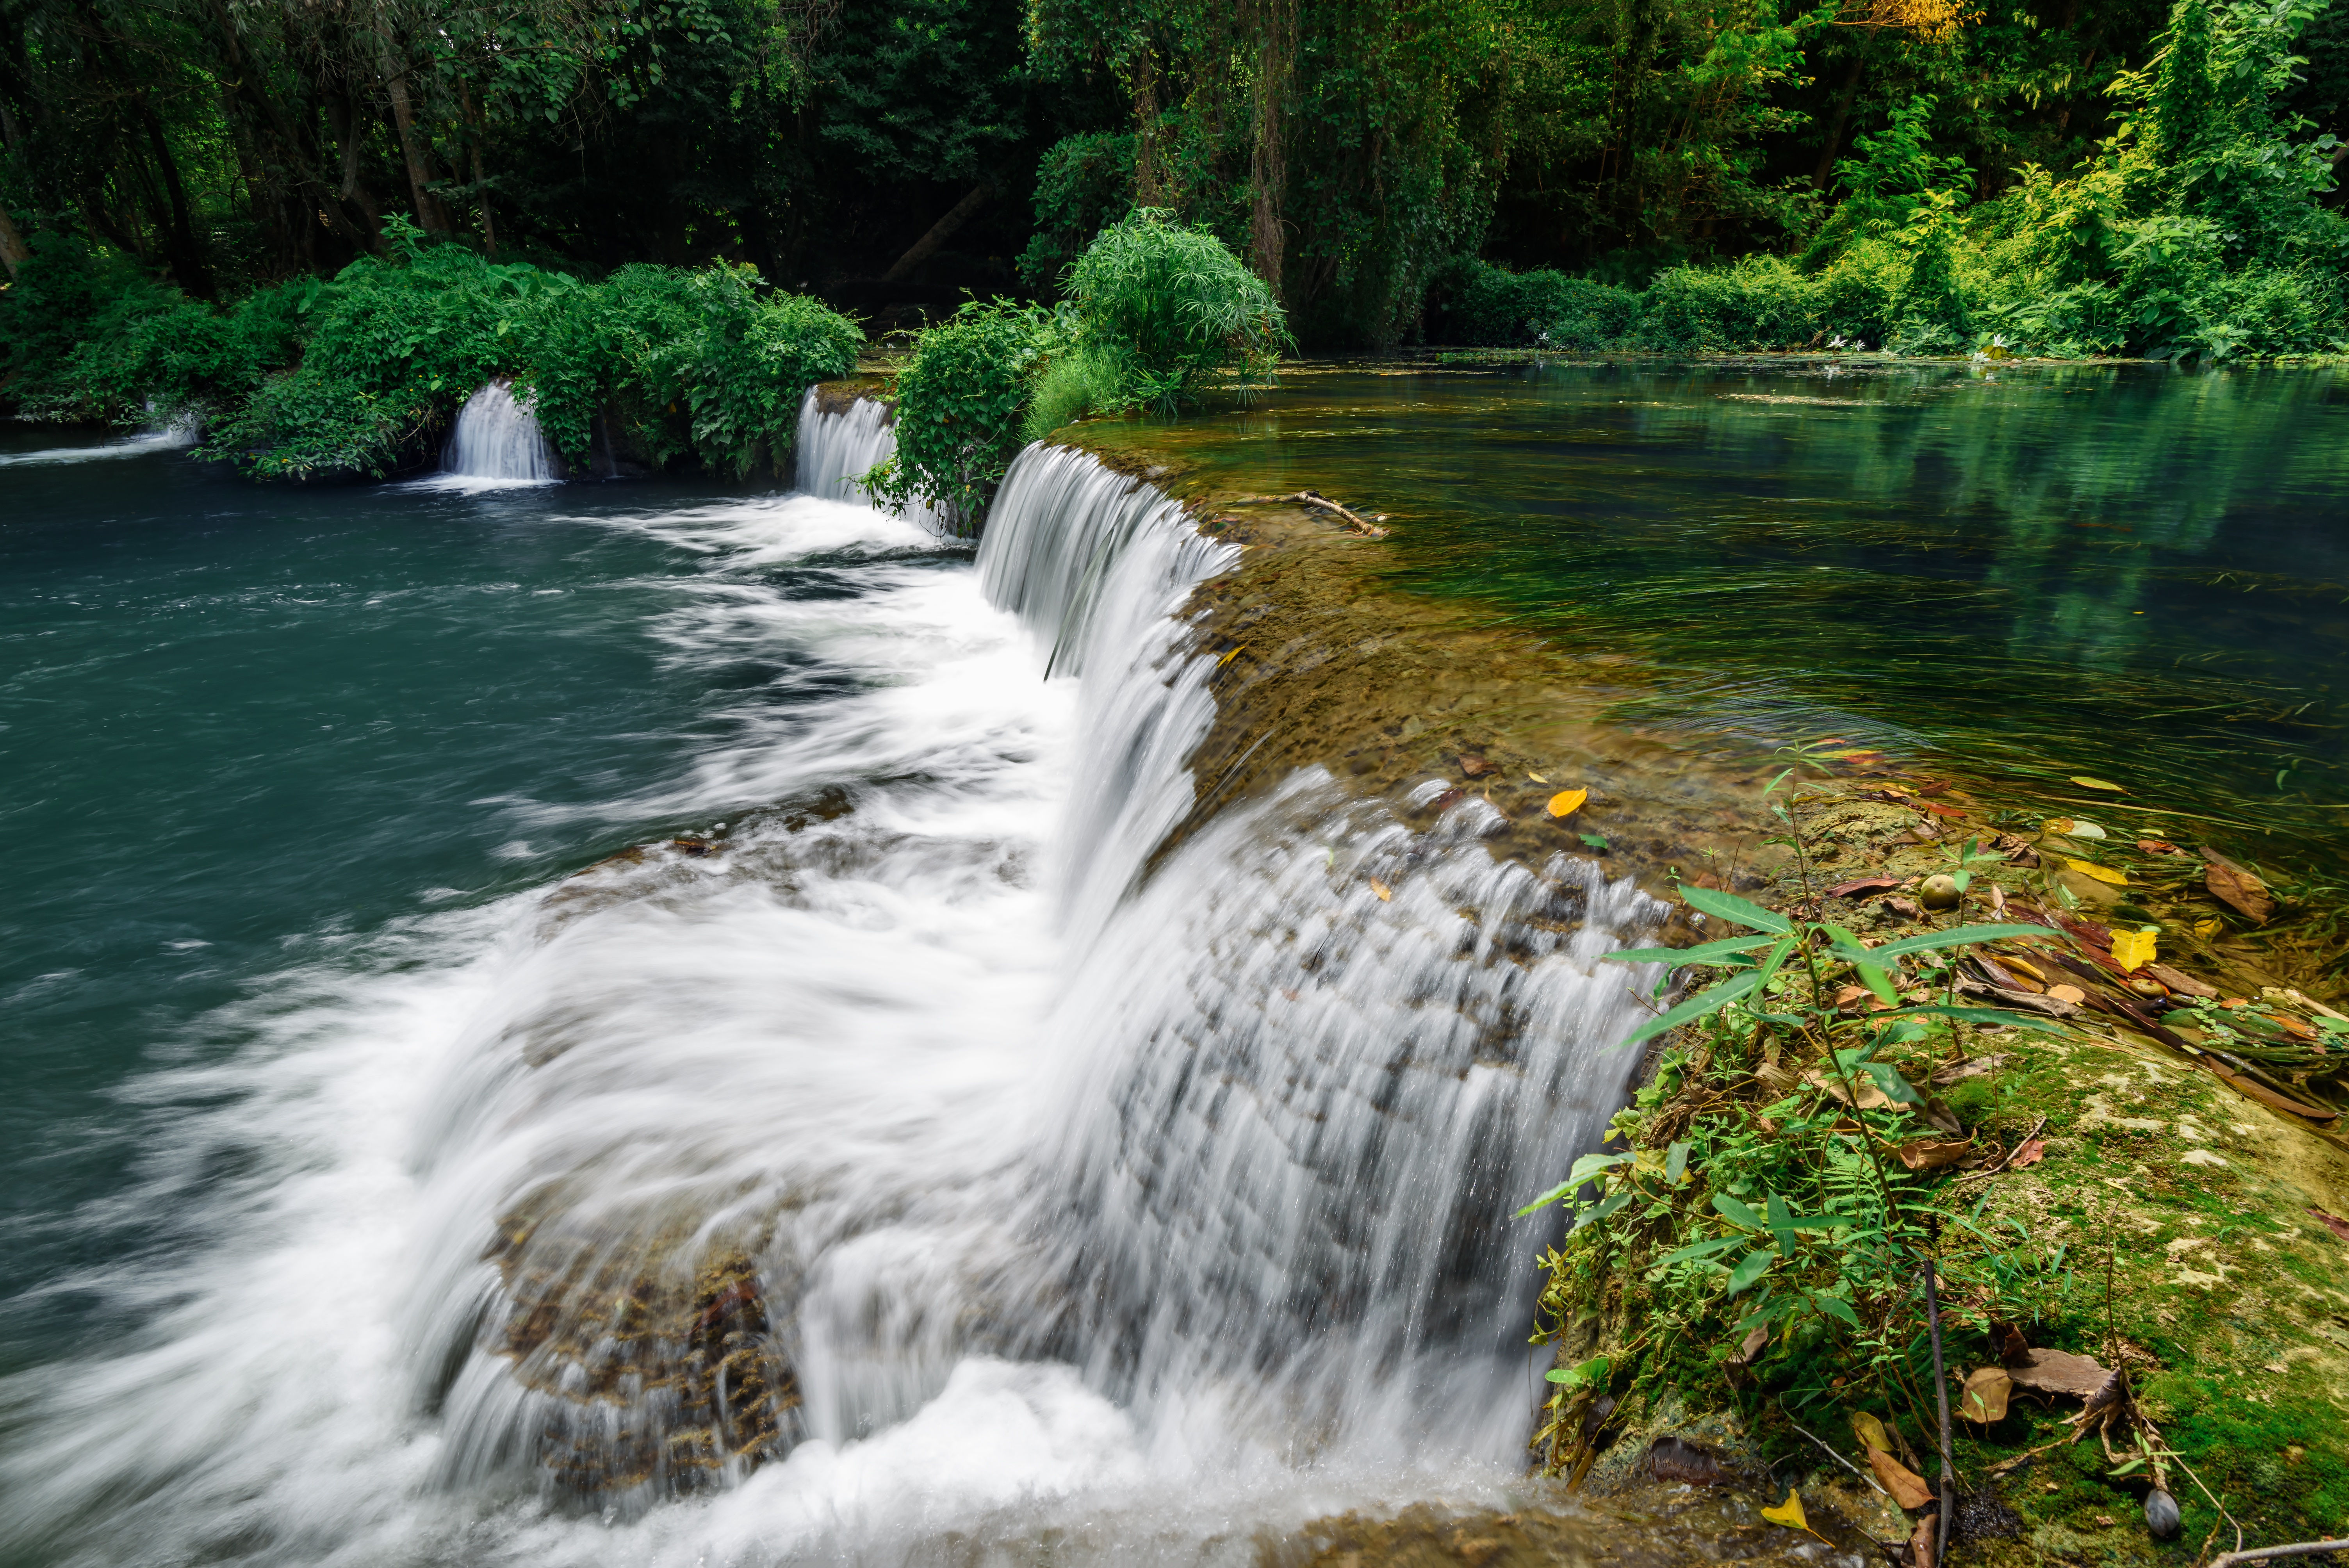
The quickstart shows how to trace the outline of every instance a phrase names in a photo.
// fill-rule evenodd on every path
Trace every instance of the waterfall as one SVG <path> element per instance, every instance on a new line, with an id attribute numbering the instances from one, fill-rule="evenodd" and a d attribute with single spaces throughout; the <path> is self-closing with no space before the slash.
<path id="1" fill-rule="evenodd" d="M 554 483 L 564 479 L 562 465 L 529 408 L 514 397 L 509 382 L 492 379 L 466 399 L 442 450 L 441 468 L 442 480 L 469 488 Z"/>
<path id="2" fill-rule="evenodd" d="M 1084 743 L 1062 836 L 1071 868 L 1061 892 L 1076 970 L 1053 1022 L 1065 1074 L 1050 1125 L 1058 1132 L 1030 1223 L 1052 1243 L 1044 1274 L 1066 1310 L 1036 1342 L 1079 1359 L 1092 1383 L 1146 1413 L 1214 1398 L 1234 1402 L 1244 1423 L 1390 1451 L 1509 1453 L 1523 1439 L 1525 1352 L 1540 1231 L 1507 1216 L 1599 1139 L 1634 1064 L 1612 1048 L 1638 1015 L 1626 972 L 1598 960 L 1662 917 L 1662 906 L 1587 861 L 1561 856 L 1539 870 L 1493 861 L 1481 840 L 1504 824 L 1493 806 L 1470 797 L 1417 833 L 1378 802 L 1351 799 L 1319 769 L 1195 833 L 1142 885 L 1141 865 L 1194 802 L 1186 759 L 1212 719 L 1207 656 L 1189 653 L 1175 612 L 1187 587 L 1238 555 L 1195 534 L 1177 505 L 1079 452 L 1034 447 L 1018 459 L 998 498 L 978 563 L 989 597 L 1019 614 L 1061 669 L 1083 671 Z"/>
<path id="3" fill-rule="evenodd" d="M 820 408 L 818 389 L 812 387 L 803 397 L 798 427 L 795 488 L 802 493 L 862 504 L 874 504 L 858 480 L 870 469 L 895 454 L 896 446 L 888 407 L 873 398 L 856 397 L 843 413 L 830 413 Z M 952 531 L 932 508 L 916 502 L 900 515 L 941 537 Z"/>
<path id="4" fill-rule="evenodd" d="M 256 1047 L 229 1062 L 199 1054 L 151 1095 L 189 1108 L 141 1135 L 167 1151 L 142 1202 L 204 1239 L 178 1270 L 93 1261 L 87 1287 L 157 1304 L 150 1322 L 6 1387 L 16 1439 L 0 1448 L 0 1552 L 65 1563 L 213 1560 L 231 1543 L 257 1562 L 592 1563 L 1206 1563 L 1331 1511 L 1508 1495 L 1539 1386 L 1524 1343 L 1546 1224 L 1509 1217 L 1599 1139 L 1626 1085 L 1637 974 L 1598 963 L 1663 909 L 1584 860 L 1521 866 L 1486 851 L 1498 813 L 1472 795 L 1427 820 L 1444 779 L 1401 811 L 1313 768 L 1202 820 L 1189 759 L 1215 718 L 1214 668 L 1185 618 L 1192 590 L 1240 559 L 1162 494 L 1073 450 L 1034 446 L 1011 466 L 974 564 L 902 521 L 812 494 L 735 498 L 611 519 L 688 557 L 647 637 L 708 694 L 681 772 L 613 800 L 529 806 L 546 833 L 587 840 L 626 821 L 715 825 L 619 854 L 554 883 L 344 933 L 238 1007 Z M 875 416 L 809 414 L 802 483 L 830 483 L 886 437 Z"/>

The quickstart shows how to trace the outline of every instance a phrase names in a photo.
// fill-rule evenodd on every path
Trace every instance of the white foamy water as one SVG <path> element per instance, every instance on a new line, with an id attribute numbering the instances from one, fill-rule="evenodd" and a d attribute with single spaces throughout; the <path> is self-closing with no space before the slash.
<path id="1" fill-rule="evenodd" d="M 442 448 L 440 471 L 416 483 L 440 489 L 478 490 L 552 484 L 564 480 L 563 466 L 527 405 L 517 399 L 507 381 L 492 379 L 468 397 Z"/>
<path id="2" fill-rule="evenodd" d="M 1532 873 L 1484 852 L 1491 809 L 1471 799 L 1423 835 L 1311 772 L 1151 858 L 1195 803 L 1185 764 L 1212 712 L 1177 614 L 1192 583 L 1231 562 L 1169 505 L 1073 454 L 1030 451 L 1008 481 L 976 568 L 937 555 L 918 524 L 810 495 L 625 518 L 703 559 L 650 632 L 688 669 L 763 652 L 802 672 L 804 701 L 744 707 L 726 737 L 610 810 L 729 823 L 708 854 L 665 847 L 481 908 L 410 916 L 276 980 L 234 1018 L 258 1043 L 226 1066 L 157 1075 L 154 1100 L 185 1103 L 144 1201 L 198 1206 L 210 1245 L 170 1268 L 98 1265 L 82 1284 L 141 1315 L 136 1336 L 5 1383 L 0 1552 L 65 1563 L 913 1563 L 1054 1561 L 1245 1563 L 1260 1531 L 1418 1495 L 1496 1500 L 1516 1472 L 1538 1378 L 1522 1345 L 1537 1233 L 1506 1213 L 1557 1174 L 1620 1100 L 1626 976 L 1594 961 L 1659 911 L 1575 862 Z M 826 593 L 786 591 L 773 573 L 793 563 L 829 574 Z M 198 1179 L 228 1149 L 241 1175 Z M 533 841 L 579 828 L 549 815 Z"/>
<path id="3" fill-rule="evenodd" d="M 180 449 L 194 445 L 200 438 L 200 428 L 191 420 L 102 442 L 0 454 L 0 467 L 23 465 L 71 463 L 140 456 L 156 452 Z"/>
<path id="4" fill-rule="evenodd" d="M 874 399 L 858 397 L 841 414 L 825 413 L 818 407 L 818 392 L 812 387 L 802 401 L 795 460 L 795 483 L 802 492 L 863 503 L 871 500 L 862 480 L 870 470 L 895 455 L 895 438 L 888 409 Z M 956 531 L 934 509 L 916 502 L 902 514 L 936 536 Z"/>

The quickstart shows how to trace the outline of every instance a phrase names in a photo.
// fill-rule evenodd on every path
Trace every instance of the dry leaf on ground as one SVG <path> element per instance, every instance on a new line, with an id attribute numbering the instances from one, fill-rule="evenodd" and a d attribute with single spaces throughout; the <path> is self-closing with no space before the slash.
<path id="1" fill-rule="evenodd" d="M 1864 1110 L 1889 1109 L 1895 1104 L 1877 1085 L 1873 1078 L 1862 1075 L 1857 1080 L 1858 1097 L 1857 1109 Z M 1850 1096 L 1837 1078 L 1819 1068 L 1811 1068 L 1803 1074 L 1804 1080 L 1826 1091 L 1837 1104 L 1851 1105 Z"/>
<path id="2" fill-rule="evenodd" d="M 2344 1241 L 2349 1241 L 2349 1221 L 2327 1212 L 2311 1205 L 2307 1212 L 2322 1222 L 2338 1237 Z"/>
<path id="3" fill-rule="evenodd" d="M 2045 1158 L 2044 1140 L 2033 1137 L 2020 1146 L 2005 1163 L 2005 1170 L 2019 1170 L 2039 1162 Z"/>
<path id="4" fill-rule="evenodd" d="M 1958 1413 L 1967 1420 L 1984 1425 L 1993 1424 L 2005 1417 L 2013 1387 L 2012 1377 L 2003 1367 L 1991 1367 L 1974 1369 L 1965 1379 Z"/>
<path id="5" fill-rule="evenodd" d="M 2127 886 L 2127 878 L 2124 872 L 2077 858 L 2065 857 L 2064 865 L 2074 872 L 2109 885 Z"/>
<path id="6" fill-rule="evenodd" d="M 1759 1511 L 1765 1520 L 1791 1528 L 1811 1532 L 1798 1492 L 1791 1488 L 1786 1501 L 1775 1507 L 1764 1507 Z"/>
<path id="7" fill-rule="evenodd" d="M 1588 798 L 1588 789 L 1561 791 L 1552 796 L 1547 802 L 1547 813 L 1554 818 L 1565 818 L 1581 808 Z"/>
<path id="8" fill-rule="evenodd" d="M 2111 951 L 2115 962 L 2125 972 L 2134 972 L 2152 963 L 2157 956 L 2157 934 L 2151 930 L 2127 931 L 2116 929 L 2112 934 Z"/>
<path id="9" fill-rule="evenodd" d="M 2117 793 L 2128 792 L 2123 786 L 2103 779 L 2084 776 L 2071 776 L 2069 781 L 2081 787 Z"/>
<path id="10" fill-rule="evenodd" d="M 1894 1151 L 1900 1163 L 1909 1171 L 1920 1172 L 1941 1169 L 1959 1163 L 1973 1151 L 1974 1146 L 1971 1139 L 1954 1141 L 1921 1140 L 1902 1145 Z"/>
<path id="11" fill-rule="evenodd" d="M 1942 1067 L 1932 1073 L 1930 1081 L 1935 1086 L 1947 1087 L 1970 1078 L 1989 1075 L 2015 1058 L 2010 1054 L 1989 1054 L 1969 1057 L 1961 1061 Z"/>
<path id="12" fill-rule="evenodd" d="M 1459 755 L 1457 761 L 1462 772 L 1471 778 L 1480 777 L 1494 770 L 1494 765 L 1481 753 L 1469 752 Z"/>
<path id="13" fill-rule="evenodd" d="M 2148 964 L 2145 971 L 2173 993 L 2199 997 L 2216 997 L 2219 994 L 2217 989 L 2174 968 L 2158 964 Z"/>
<path id="14" fill-rule="evenodd" d="M 1882 1449 L 1871 1447 L 1867 1451 L 1868 1463 L 1881 1486 L 1902 1509 L 1915 1511 L 1933 1500 L 1934 1492 L 1923 1479 L 1909 1470 Z"/>
<path id="15" fill-rule="evenodd" d="M 1900 887 L 1902 879 L 1896 876 L 1881 875 L 1857 878 L 1838 884 L 1826 890 L 1825 897 L 1849 897 L 1863 896 L 1871 892 L 1889 891 Z"/>

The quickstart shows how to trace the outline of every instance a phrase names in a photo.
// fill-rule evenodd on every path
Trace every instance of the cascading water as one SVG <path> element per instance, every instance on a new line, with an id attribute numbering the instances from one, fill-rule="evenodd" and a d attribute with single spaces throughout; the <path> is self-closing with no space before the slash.
<path id="1" fill-rule="evenodd" d="M 819 390 L 812 387 L 802 399 L 798 428 L 795 484 L 800 492 L 863 504 L 870 500 L 861 481 L 864 475 L 895 454 L 895 441 L 889 408 L 874 399 L 858 397 L 840 413 L 829 412 L 821 407 Z M 936 535 L 951 531 L 933 509 L 916 502 L 903 514 Z"/>
<path id="2" fill-rule="evenodd" d="M 1492 808 L 1470 799 L 1423 832 L 1318 772 L 1200 822 L 1186 764 L 1214 710 L 1180 612 L 1191 587 L 1235 560 L 1161 496 L 1075 452 L 1032 448 L 1013 466 L 972 572 L 908 521 L 809 494 L 631 519 L 708 562 L 652 634 L 690 668 L 781 659 L 798 696 L 780 707 L 748 699 L 677 779 L 614 807 L 622 815 L 723 822 L 723 830 L 623 856 L 549 889 L 404 923 L 254 999 L 251 1055 L 181 1087 L 206 1104 L 178 1134 L 192 1150 L 226 1147 L 270 1178 L 153 1191 L 209 1216 L 216 1245 L 149 1293 L 153 1326 L 134 1345 L 13 1380 L 0 1485 L 0 1547 L 58 1559 L 598 1563 L 944 1562 L 1050 1549 L 1056 1560 L 1220 1562 L 1260 1529 L 1414 1495 L 1502 1496 L 1534 1399 L 1522 1335 L 1538 1235 L 1506 1217 L 1593 1139 L 1625 1084 L 1626 978 L 1594 963 L 1661 908 L 1578 861 L 1529 871 L 1485 853 Z M 803 488 L 831 464 L 822 427 L 802 433 Z"/>
<path id="3" fill-rule="evenodd" d="M 559 482 L 564 477 L 562 466 L 528 407 L 515 397 L 508 382 L 492 379 L 466 399 L 442 450 L 441 479 L 468 488 L 503 485 L 530 485 Z"/>

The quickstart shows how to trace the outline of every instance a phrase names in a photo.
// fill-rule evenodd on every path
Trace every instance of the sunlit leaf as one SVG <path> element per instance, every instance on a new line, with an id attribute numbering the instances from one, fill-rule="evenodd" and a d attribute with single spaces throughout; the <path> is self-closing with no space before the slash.
<path id="1" fill-rule="evenodd" d="M 2115 963 L 2125 972 L 2134 971 L 2157 961 L 2157 928 L 2147 927 L 2137 931 L 2127 931 L 2116 928 L 2111 934 L 2110 949 Z"/>
<path id="2" fill-rule="evenodd" d="M 1764 1507 L 1760 1511 L 1764 1519 L 1781 1525 L 1811 1532 L 1798 1492 L 1791 1487 L 1787 1498 L 1784 1503 L 1775 1507 Z"/>
<path id="3" fill-rule="evenodd" d="M 1588 789 L 1560 791 L 1550 798 L 1547 803 L 1547 813 L 1554 818 L 1565 818 L 1581 808 L 1588 799 Z"/>
<path id="4" fill-rule="evenodd" d="M 1684 949 L 1651 948 L 1619 951 L 1603 955 L 1607 961 L 1630 963 L 1668 962 L 1681 965 L 1707 963 L 1720 957 L 1750 952 L 1770 945 L 1773 938 L 1766 936 L 1730 938 Z"/>
<path id="5" fill-rule="evenodd" d="M 2110 885 L 2127 886 L 2128 880 L 2125 872 L 2080 859 L 2067 857 L 2064 861 L 2065 866 L 2075 872 Z"/>
<path id="6" fill-rule="evenodd" d="M 2071 776 L 2068 782 L 2088 789 L 2117 793 L 2128 793 L 2125 787 L 2110 781 L 2085 776 Z"/>

